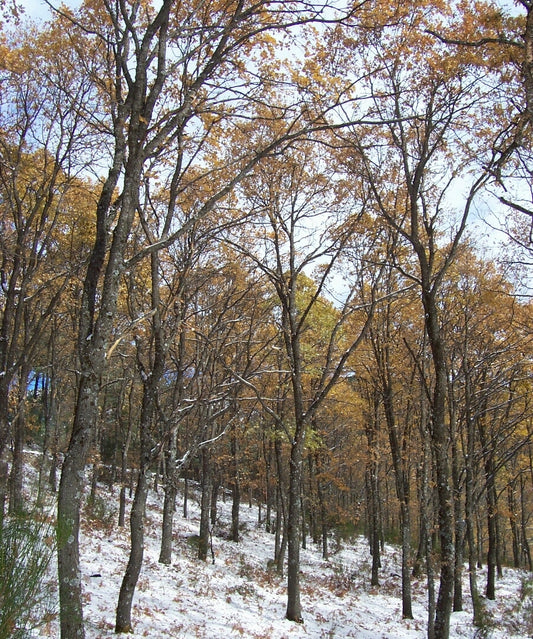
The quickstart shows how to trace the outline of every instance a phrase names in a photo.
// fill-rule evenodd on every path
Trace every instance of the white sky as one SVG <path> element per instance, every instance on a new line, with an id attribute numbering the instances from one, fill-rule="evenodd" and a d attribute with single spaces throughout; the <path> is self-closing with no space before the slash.
<path id="1" fill-rule="evenodd" d="M 45 1 L 43 0 L 19 0 L 19 2 L 25 10 L 25 14 L 28 18 L 37 19 L 47 19 L 50 15 L 50 11 Z M 62 3 L 71 6 L 75 6 L 81 4 L 80 0 L 52 0 L 58 5 Z"/>

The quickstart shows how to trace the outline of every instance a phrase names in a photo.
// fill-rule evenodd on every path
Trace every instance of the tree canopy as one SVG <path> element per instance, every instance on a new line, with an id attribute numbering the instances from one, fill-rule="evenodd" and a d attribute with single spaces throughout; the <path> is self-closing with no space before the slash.
<path id="1" fill-rule="evenodd" d="M 160 561 L 171 562 L 173 516 L 178 489 L 198 481 L 202 513 L 197 554 L 206 561 L 219 488 L 230 488 L 234 505 L 231 539 L 239 541 L 239 505 L 244 490 L 265 506 L 264 526 L 276 536 L 274 564 L 287 574 L 287 619 L 302 622 L 298 550 L 310 537 L 327 557 L 332 532 L 364 525 L 372 555 L 372 583 L 378 588 L 380 541 L 397 526 L 402 555 L 402 615 L 412 617 L 410 573 L 423 571 L 428 581 L 428 638 L 448 638 L 450 614 L 462 608 L 461 573 L 468 560 L 475 624 L 484 619 L 475 566 L 487 556 L 486 598 L 494 598 L 494 580 L 503 560 L 531 570 L 532 445 L 530 268 L 533 215 L 532 165 L 533 15 L 531 2 L 426 1 L 288 2 L 259 0 L 84 1 L 72 8 L 50 2 L 50 19 L 34 24 L 14 2 L 2 2 L 0 97 L 0 497 L 9 496 L 9 517 L 23 509 L 23 446 L 29 441 L 41 450 L 38 499 L 58 489 L 56 526 L 61 639 L 85 637 L 79 535 L 88 484 L 93 499 L 102 475 L 121 486 L 119 526 L 125 523 L 126 486 L 136 481 L 131 517 L 131 547 L 117 606 L 116 632 L 133 630 L 132 603 L 143 557 L 143 525 L 150 478 L 155 472 L 166 492 Z"/>

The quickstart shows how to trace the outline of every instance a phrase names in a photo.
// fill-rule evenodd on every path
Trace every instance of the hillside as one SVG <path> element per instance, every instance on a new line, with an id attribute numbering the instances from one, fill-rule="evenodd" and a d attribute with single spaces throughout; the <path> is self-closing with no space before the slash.
<path id="1" fill-rule="evenodd" d="M 414 580 L 413 587 L 415 620 L 401 620 L 401 611 L 398 549 L 386 545 L 378 588 L 370 588 L 370 564 L 367 544 L 363 538 L 338 543 L 328 562 L 321 559 L 320 550 L 311 543 L 302 553 L 302 599 L 304 610 L 304 625 L 298 625 L 285 620 L 285 580 L 266 567 L 273 553 L 274 537 L 257 524 L 257 508 L 244 505 L 241 510 L 242 526 L 242 543 L 236 544 L 224 538 L 230 527 L 231 503 L 220 503 L 218 520 L 213 537 L 214 563 L 203 563 L 196 560 L 193 536 L 198 532 L 199 514 L 197 501 L 190 499 L 187 520 L 182 517 L 179 500 L 175 521 L 175 550 L 171 566 L 164 566 L 157 562 L 162 495 L 152 492 L 147 513 L 145 561 L 134 600 L 135 637 L 201 638 L 212 639 L 235 637 L 274 639 L 354 637 L 360 639 L 403 638 L 421 638 L 426 636 L 425 580 Z M 108 526 L 95 519 L 86 520 L 81 541 L 87 639 L 105 639 L 114 637 L 114 612 L 129 547 L 127 528 L 120 530 L 114 524 L 114 510 L 119 497 L 102 487 L 98 504 Z M 532 601 L 521 594 L 521 585 L 528 573 L 507 569 L 497 585 L 497 601 L 489 604 L 490 625 L 487 634 L 477 634 L 472 626 L 469 597 L 465 595 L 465 612 L 452 614 L 451 637 L 489 636 L 494 638 L 523 639 L 531 636 Z M 58 637 L 57 620 L 40 629 L 39 637 Z M 464 590 L 468 594 L 466 578 Z"/>

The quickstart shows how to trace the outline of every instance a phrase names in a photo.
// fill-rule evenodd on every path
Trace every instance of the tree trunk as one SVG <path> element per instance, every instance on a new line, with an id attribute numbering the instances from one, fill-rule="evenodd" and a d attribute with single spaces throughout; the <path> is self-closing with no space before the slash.
<path id="1" fill-rule="evenodd" d="M 143 394 L 139 427 L 140 439 L 140 459 L 136 490 L 130 517 L 130 552 L 128 564 L 124 575 L 117 605 L 115 633 L 132 632 L 131 611 L 134 593 L 142 565 L 144 550 L 144 522 L 146 502 L 148 493 L 148 475 L 150 466 L 157 458 L 152 439 L 152 425 L 157 404 L 159 383 L 164 371 L 166 350 L 159 310 L 160 305 L 159 288 L 159 258 L 157 253 L 151 253 L 151 289 L 153 356 L 147 358 L 148 366 L 143 360 L 144 344 L 137 342 L 137 360 L 143 382 Z"/>
<path id="2" fill-rule="evenodd" d="M 434 373 L 434 385 L 431 406 L 431 439 L 435 468 L 435 476 L 438 499 L 438 516 L 440 551 L 440 579 L 439 590 L 435 612 L 435 639 L 448 639 L 453 600 L 455 557 L 453 531 L 453 501 L 450 483 L 450 475 L 448 456 L 450 442 L 445 417 L 445 403 L 447 384 L 447 376 L 445 350 L 438 318 L 438 312 L 435 297 L 436 293 L 427 283 L 423 288 L 423 301 L 425 313 L 426 330 L 431 350 Z"/>
<path id="3" fill-rule="evenodd" d="M 182 509 L 184 519 L 188 519 L 188 506 L 189 484 L 188 479 L 185 475 L 184 479 L 183 500 L 183 511 Z"/>
<path id="4" fill-rule="evenodd" d="M 164 490 L 165 491 L 163 511 L 162 531 L 160 553 L 159 558 L 159 562 L 166 565 L 170 565 L 172 558 L 173 524 L 173 518 L 176 507 L 176 501 L 177 489 L 174 478 L 167 477 Z"/>
<path id="5" fill-rule="evenodd" d="M 321 480 L 317 478 L 317 494 L 319 503 L 320 515 L 320 521 L 322 552 L 323 559 L 328 560 L 328 520 L 323 488 Z"/>
<path id="6" fill-rule="evenodd" d="M 435 630 L 435 590 L 434 575 L 432 553 L 432 539 L 429 523 L 433 516 L 433 510 L 431 504 L 431 494 L 429 488 L 429 472 L 431 453 L 423 424 L 420 429 L 423 440 L 423 456 L 420 481 L 420 528 L 421 544 L 426 565 L 427 592 L 428 604 L 428 612 L 427 635 L 428 639 L 436 639 Z"/>
<path id="7" fill-rule="evenodd" d="M 85 464 L 92 436 L 92 430 L 98 415 L 98 399 L 99 383 L 97 377 L 88 375 L 81 378 L 71 439 L 63 463 L 58 495 L 57 536 L 61 639 L 84 639 L 81 574 L 79 552 L 79 530 L 81 501 L 85 483 Z"/>
<path id="8" fill-rule="evenodd" d="M 54 430 L 56 425 L 55 414 L 55 379 L 54 363 L 50 369 L 50 374 L 43 377 L 42 390 L 42 398 L 44 429 L 43 438 L 43 445 L 39 468 L 37 496 L 37 505 L 40 509 L 43 504 L 43 493 L 45 472 L 47 464 L 48 452 L 50 448 Z M 49 344 L 48 358 L 53 362 L 55 361 L 53 343 L 53 336 Z"/>
<path id="9" fill-rule="evenodd" d="M 379 536 L 379 524 L 377 506 L 376 490 L 374 472 L 372 468 L 373 463 L 371 460 L 367 468 L 366 477 L 367 506 L 368 518 L 368 532 L 370 552 L 372 558 L 371 577 L 371 586 L 379 586 L 380 551 Z"/>
<path id="10" fill-rule="evenodd" d="M 170 437 L 166 452 L 164 495 L 162 531 L 159 562 L 170 566 L 172 555 L 173 521 L 174 513 L 176 509 L 177 483 L 176 458 L 177 458 L 177 441 L 175 431 Z"/>
<path id="11" fill-rule="evenodd" d="M 218 496 L 220 488 L 220 482 L 219 477 L 217 472 L 216 478 L 212 480 L 211 496 L 210 501 L 210 517 L 211 529 L 216 525 L 218 510 Z"/>
<path id="12" fill-rule="evenodd" d="M 301 518 L 300 529 L 301 545 L 302 549 L 307 549 L 307 523 L 306 502 L 302 493 L 300 496 L 300 510 Z M 302 487 L 305 482 L 305 480 L 302 481 Z"/>
<path id="13" fill-rule="evenodd" d="M 0 371 L 4 374 L 0 376 L 0 459 L 3 455 L 11 435 L 11 429 L 10 422 L 8 417 L 9 413 L 9 391 L 11 380 L 11 376 L 8 381 L 5 371 Z M 0 491 L 7 493 L 7 476 L 6 478 L 6 486 L 0 487 Z"/>
<path id="14" fill-rule="evenodd" d="M 454 511 L 455 531 L 455 554 L 453 611 L 458 612 L 463 610 L 463 596 L 462 585 L 464 553 L 464 523 L 462 515 L 461 492 L 458 455 L 455 437 L 452 437 L 452 472 Z"/>
<path id="15" fill-rule="evenodd" d="M 385 415 L 394 470 L 396 494 L 400 505 L 400 528 L 402 555 L 402 618 L 413 619 L 411 587 L 410 562 L 411 548 L 411 530 L 409 506 L 410 497 L 408 463 L 406 447 L 407 445 L 405 433 L 403 444 L 400 444 L 393 402 L 393 389 L 391 376 L 388 364 L 388 351 L 385 362 L 387 369 L 383 372 L 382 379 Z"/>
<path id="16" fill-rule="evenodd" d="M 139 471 L 134 499 L 130 515 L 130 552 L 128 564 L 122 582 L 117 605 L 115 631 L 117 633 L 133 633 L 133 628 L 131 618 L 132 603 L 135 590 L 142 565 L 144 550 L 144 520 L 146 503 L 148 492 L 148 486 L 147 469 L 143 467 Z"/>
<path id="17" fill-rule="evenodd" d="M 287 524 L 288 562 L 287 576 L 288 580 L 287 595 L 288 599 L 286 615 L 287 619 L 299 623 L 303 623 L 300 595 L 300 584 L 299 580 L 300 564 L 300 501 L 301 489 L 304 425 L 301 423 L 296 425 L 296 430 L 291 448 L 289 471 L 289 498 Z"/>
<path id="18" fill-rule="evenodd" d="M 8 463 L 4 460 L 0 459 L 0 527 L 4 526 L 3 525 L 5 515 L 6 489 L 8 481 Z"/>
<path id="19" fill-rule="evenodd" d="M 231 540 L 235 542 L 239 542 L 239 523 L 240 501 L 241 494 L 240 485 L 238 451 L 238 442 L 234 430 L 232 433 L 231 448 L 233 465 L 232 496 L 232 515 Z"/>
<path id="20" fill-rule="evenodd" d="M 202 464 L 201 506 L 199 535 L 198 548 L 198 559 L 206 562 L 209 545 L 210 529 L 210 515 L 212 492 L 212 472 L 210 454 L 208 447 L 204 447 L 201 452 Z"/>
<path id="21" fill-rule="evenodd" d="M 486 463 L 486 488 L 488 545 L 487 556 L 487 579 L 485 597 L 490 600 L 495 600 L 496 564 L 497 566 L 497 533 L 496 520 L 497 512 L 496 491 L 493 479 L 494 475 L 492 462 L 490 456 Z"/>
<path id="22" fill-rule="evenodd" d="M 265 523 L 265 529 L 267 533 L 271 533 L 272 519 L 273 492 L 271 479 L 272 465 L 272 455 L 273 443 L 271 438 L 268 439 L 268 447 L 265 441 L 265 433 L 263 433 L 263 455 L 265 463 L 265 500 L 266 504 Z"/>
<path id="23" fill-rule="evenodd" d="M 517 522 L 517 507 L 514 492 L 516 489 L 516 482 L 514 481 L 507 486 L 507 495 L 509 518 L 509 523 L 511 531 L 513 562 L 514 567 L 518 569 L 521 567 L 521 559 L 520 546 L 521 548 L 519 529 Z"/>
<path id="24" fill-rule="evenodd" d="M 477 583 L 477 546 L 474 531 L 474 467 L 473 467 L 475 456 L 475 424 L 471 417 L 471 412 L 470 399 L 471 401 L 469 370 L 467 365 L 465 365 L 466 374 L 465 381 L 465 404 L 466 412 L 467 444 L 465 490 L 465 513 L 466 537 L 468 546 L 469 583 L 473 609 L 473 624 L 478 627 L 482 627 L 484 614 Z"/>
<path id="25" fill-rule="evenodd" d="M 285 518 L 281 517 L 280 520 L 280 531 L 278 535 L 278 543 L 276 559 L 276 571 L 281 578 L 284 574 L 285 558 L 287 550 L 288 534 L 287 524 L 286 523 Z"/>
<path id="26" fill-rule="evenodd" d="M 126 436 L 121 448 L 121 487 L 119 501 L 119 511 L 118 526 L 122 528 L 125 524 L 126 498 L 128 471 L 128 460 L 129 448 L 131 440 L 132 424 L 133 417 L 132 415 L 131 404 L 133 393 L 132 389 L 130 392 L 130 407 L 128 419 L 128 423 Z"/>
<path id="27" fill-rule="evenodd" d="M 440 556 L 440 565 L 441 571 L 439 589 L 435 614 L 435 639 L 448 639 L 450 618 L 453 603 L 454 571 L 455 560 L 454 555 L 453 522 L 452 500 L 449 484 L 447 454 L 447 447 L 445 438 L 438 435 L 435 448 L 436 468 L 436 480 L 438 484 L 439 506 L 438 516 L 439 526 Z"/>
<path id="28" fill-rule="evenodd" d="M 275 533 L 275 551 L 274 558 L 276 562 L 276 570 L 279 575 L 283 575 L 285 557 L 287 542 L 287 512 L 286 485 L 282 449 L 280 438 L 278 434 L 275 439 L 274 446 L 275 458 L 277 471 L 278 481 L 276 492 L 277 507 L 276 508 Z"/>
<path id="29" fill-rule="evenodd" d="M 530 511 L 526 505 L 525 479 L 521 474 L 520 479 L 521 511 L 521 531 L 522 551 L 526 567 L 531 572 L 533 569 L 533 564 L 527 535 L 528 533 L 528 518 L 527 513 Z"/>
<path id="30" fill-rule="evenodd" d="M 23 454 L 26 426 L 26 402 L 28 378 L 28 371 L 25 364 L 21 368 L 18 391 L 17 406 L 17 411 L 13 426 L 13 448 L 12 463 L 9 482 L 10 486 L 10 493 L 9 510 L 10 514 L 20 514 L 24 508 L 24 501 L 22 493 L 24 471 Z"/>
<path id="31" fill-rule="evenodd" d="M 367 451 L 366 486 L 370 550 L 372 558 L 371 579 L 371 585 L 376 587 L 379 586 L 379 569 L 381 565 L 380 554 L 380 520 L 379 497 L 378 470 L 378 460 L 379 454 L 377 441 L 379 400 L 376 393 L 372 399 L 373 411 L 371 415 L 367 417 L 368 421 L 366 425 Z"/>

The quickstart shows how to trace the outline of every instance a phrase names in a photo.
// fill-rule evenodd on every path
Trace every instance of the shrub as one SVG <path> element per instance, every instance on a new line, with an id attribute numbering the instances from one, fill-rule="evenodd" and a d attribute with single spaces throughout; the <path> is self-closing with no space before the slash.
<path id="1" fill-rule="evenodd" d="M 51 587 L 44 583 L 48 567 L 53 553 L 54 541 L 53 528 L 46 522 L 38 521 L 27 516 L 17 516 L 5 520 L 0 529 L 0 639 L 25 639 L 31 636 L 31 630 L 46 623 L 55 613 L 55 604 Z"/>

